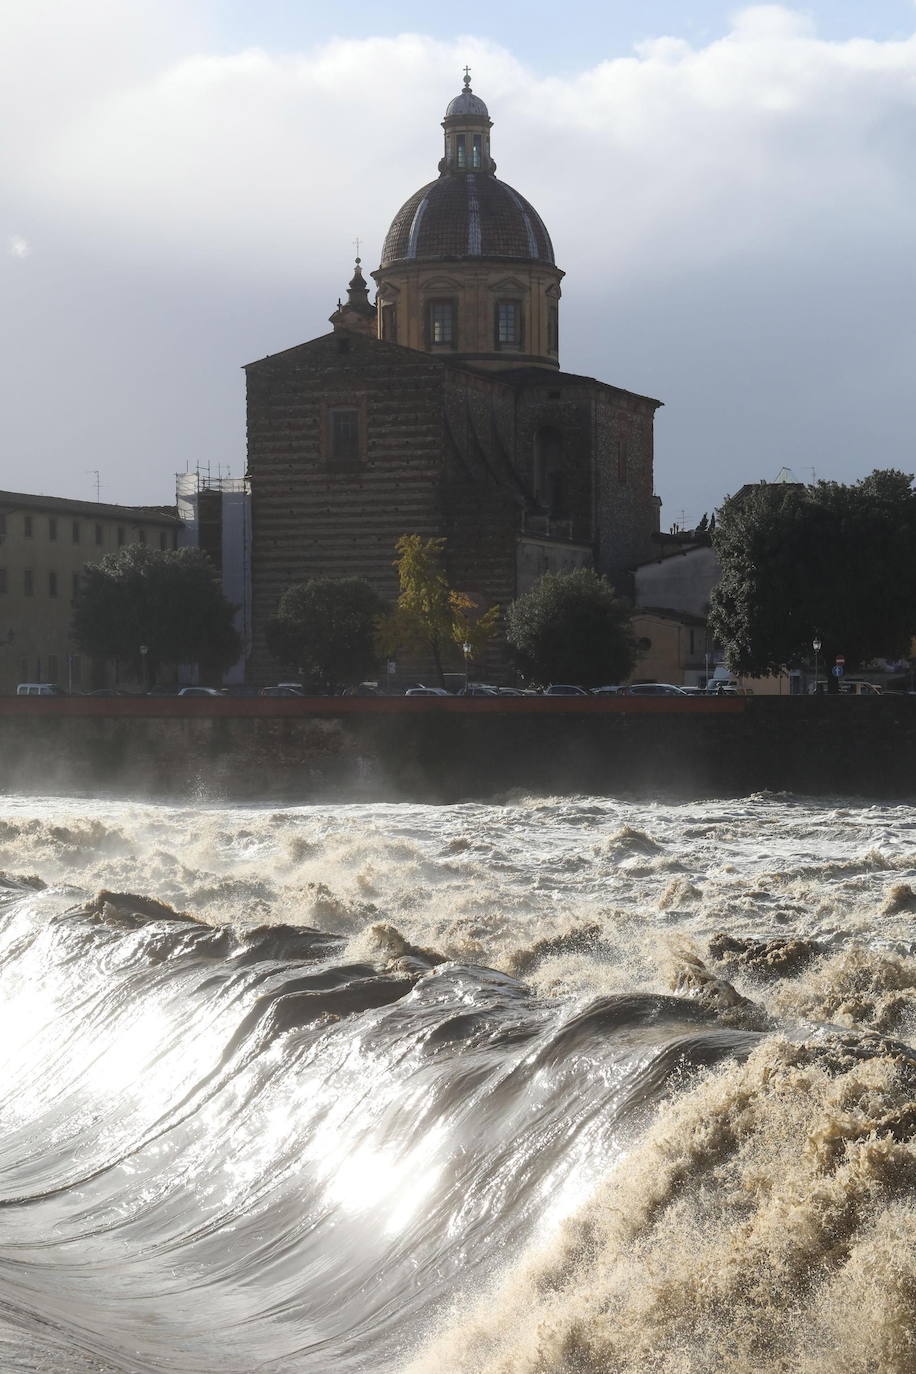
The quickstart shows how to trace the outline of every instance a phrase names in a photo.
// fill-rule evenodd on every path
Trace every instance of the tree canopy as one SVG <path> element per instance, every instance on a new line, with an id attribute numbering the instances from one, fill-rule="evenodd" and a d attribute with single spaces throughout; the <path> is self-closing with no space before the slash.
<path id="1" fill-rule="evenodd" d="M 378 654 L 375 643 L 377 623 L 385 604 L 367 582 L 356 577 L 343 579 L 321 578 L 292 586 L 281 597 L 277 612 L 267 625 L 267 644 L 272 655 L 283 665 L 296 665 L 309 686 L 323 692 L 333 693 L 343 686 L 360 682 L 378 667 Z"/>
<path id="2" fill-rule="evenodd" d="M 820 636 L 825 663 L 842 653 L 851 667 L 878 657 L 905 657 L 916 628 L 916 498 L 910 474 L 878 469 L 854 485 L 823 481 L 808 485 L 759 484 L 728 499 L 718 513 L 713 543 L 721 565 L 721 577 L 711 596 L 709 625 L 732 670 L 765 675 L 811 658 L 813 637 Z"/>
<path id="3" fill-rule="evenodd" d="M 380 622 L 379 642 L 385 653 L 404 651 L 428 652 L 433 659 L 440 682 L 444 685 L 444 670 L 446 659 L 467 644 L 469 659 L 478 657 L 496 630 L 500 612 L 498 605 L 484 611 L 474 597 L 450 586 L 442 562 L 447 541 L 441 538 L 425 538 L 414 534 L 401 536 L 396 545 L 400 591 L 396 608 Z"/>
<path id="4" fill-rule="evenodd" d="M 203 552 L 193 547 L 167 551 L 154 550 L 145 545 L 131 545 L 84 567 L 74 607 L 73 632 L 80 649 L 94 658 L 117 659 L 130 665 L 139 679 L 144 669 L 140 646 L 146 645 L 146 667 L 153 681 L 159 664 L 203 663 L 217 673 L 234 662 L 241 652 L 240 638 L 232 623 L 235 609 L 224 596 L 214 566 Z"/>
<path id="5" fill-rule="evenodd" d="M 617 596 L 609 581 L 588 568 L 568 573 L 544 575 L 534 587 L 509 606 L 507 613 L 507 639 L 520 669 L 527 679 L 541 683 L 566 682 L 589 687 L 623 682 L 632 671 L 636 651 L 628 606 Z"/>

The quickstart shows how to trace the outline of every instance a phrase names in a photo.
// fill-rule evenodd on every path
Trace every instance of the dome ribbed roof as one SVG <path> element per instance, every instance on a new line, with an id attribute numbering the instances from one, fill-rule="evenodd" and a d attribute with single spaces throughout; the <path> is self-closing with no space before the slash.
<path id="1" fill-rule="evenodd" d="M 501 258 L 556 263 L 550 237 L 537 211 L 518 192 L 489 173 L 445 173 L 413 194 L 395 215 L 385 240 L 380 267 L 403 261 L 423 261 L 472 257 Z"/>
<path id="2" fill-rule="evenodd" d="M 468 88 L 452 99 L 447 108 L 445 118 L 460 117 L 472 117 L 486 119 L 490 118 L 486 104 Z"/>

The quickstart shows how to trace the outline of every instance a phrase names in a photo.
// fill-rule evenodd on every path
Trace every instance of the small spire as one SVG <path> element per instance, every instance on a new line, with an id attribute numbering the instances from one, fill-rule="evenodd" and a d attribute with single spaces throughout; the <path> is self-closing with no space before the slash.
<path id="1" fill-rule="evenodd" d="M 464 69 L 464 90 L 470 93 L 471 89 L 470 67 L 467 64 Z"/>

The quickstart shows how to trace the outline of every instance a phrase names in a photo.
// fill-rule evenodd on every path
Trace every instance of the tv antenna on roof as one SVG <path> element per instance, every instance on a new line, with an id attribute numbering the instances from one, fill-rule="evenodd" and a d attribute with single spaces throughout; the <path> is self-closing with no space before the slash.
<path id="1" fill-rule="evenodd" d="M 101 485 L 101 480 L 100 471 L 96 469 L 92 470 L 88 470 L 87 475 L 93 476 L 95 480 L 95 498 L 97 503 L 100 503 Z"/>

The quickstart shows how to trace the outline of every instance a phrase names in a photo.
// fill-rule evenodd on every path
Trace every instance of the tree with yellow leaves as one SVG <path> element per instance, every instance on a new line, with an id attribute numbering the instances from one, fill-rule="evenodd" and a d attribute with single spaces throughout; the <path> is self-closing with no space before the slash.
<path id="1" fill-rule="evenodd" d="M 466 658 L 479 656 L 497 628 L 501 608 L 494 606 L 483 612 L 473 597 L 449 586 L 442 563 L 446 542 L 443 538 L 425 538 L 415 534 L 405 534 L 397 541 L 395 566 L 398 571 L 400 590 L 395 610 L 380 619 L 378 638 L 380 650 L 390 655 L 400 651 L 429 651 L 435 664 L 440 683 L 444 687 L 444 665 L 447 655 L 457 647 L 464 650 Z"/>

